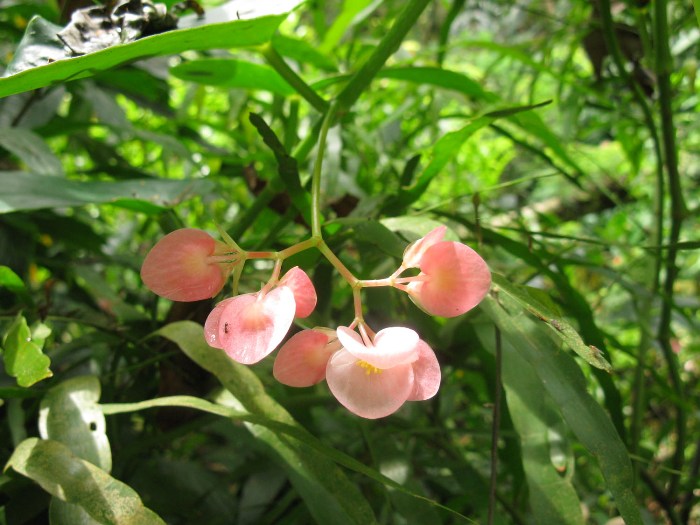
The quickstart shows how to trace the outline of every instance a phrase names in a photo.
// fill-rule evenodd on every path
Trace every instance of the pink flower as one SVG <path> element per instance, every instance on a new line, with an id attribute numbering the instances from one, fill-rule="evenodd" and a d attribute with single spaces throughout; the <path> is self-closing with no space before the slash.
<path id="1" fill-rule="evenodd" d="M 443 232 L 442 227 L 436 229 L 409 247 L 404 258 L 404 265 L 408 267 L 419 267 L 422 272 L 408 284 L 407 291 L 413 300 L 429 314 L 450 317 L 461 315 L 479 304 L 489 290 L 491 283 L 491 274 L 484 260 L 472 249 L 461 243 L 441 240 Z"/>
<path id="2" fill-rule="evenodd" d="M 317 296 L 312 282 L 306 273 L 298 267 L 293 267 L 284 275 L 280 281 L 279 286 L 288 286 L 293 292 L 296 305 L 295 317 L 302 318 L 308 317 L 315 308 L 317 300 Z"/>
<path id="3" fill-rule="evenodd" d="M 327 364 L 326 377 L 330 390 L 340 403 L 356 415 L 370 419 L 388 416 L 397 410 L 408 400 L 422 400 L 430 398 L 437 392 L 440 382 L 440 370 L 434 353 L 427 344 L 423 342 L 413 330 L 400 327 L 387 328 L 377 333 L 373 341 L 363 341 L 359 334 L 346 327 L 338 327 L 337 338 L 344 347 L 333 354 Z"/>
<path id="4" fill-rule="evenodd" d="M 301 331 L 290 338 L 280 349 L 275 359 L 273 370 L 274 377 L 280 382 L 286 385 L 296 387 L 307 387 L 316 384 L 325 379 L 327 363 L 333 353 L 340 349 L 340 344 L 334 330 L 320 328 Z"/>
<path id="5" fill-rule="evenodd" d="M 302 270 L 296 267 L 286 274 L 274 289 L 253 294 L 245 294 L 230 298 L 218 303 L 209 315 L 204 326 L 205 337 L 209 346 L 222 349 L 235 361 L 245 364 L 254 364 L 270 354 L 283 340 L 291 325 L 295 316 L 308 316 L 316 305 L 316 295 L 312 282 Z"/>
<path id="6" fill-rule="evenodd" d="M 212 311 L 205 322 L 205 337 L 210 346 L 223 349 L 233 360 L 243 364 L 255 364 L 273 351 L 280 343 L 290 328 L 296 308 L 292 291 L 287 287 L 278 287 L 267 293 L 246 294 L 227 299 L 218 304 Z"/>
<path id="7" fill-rule="evenodd" d="M 227 245 L 214 239 L 206 232 L 196 229 L 180 229 L 172 232 L 161 239 L 148 253 L 141 268 L 141 277 L 145 285 L 156 294 L 165 298 L 176 301 L 194 301 L 213 297 L 221 290 L 232 267 L 236 263 L 235 254 L 230 254 L 231 250 Z M 230 257 L 220 257 L 228 253 Z"/>

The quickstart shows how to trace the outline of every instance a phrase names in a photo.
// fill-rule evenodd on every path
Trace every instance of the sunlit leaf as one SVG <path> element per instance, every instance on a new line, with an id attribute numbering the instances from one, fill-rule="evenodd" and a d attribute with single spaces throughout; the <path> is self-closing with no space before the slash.
<path id="1" fill-rule="evenodd" d="M 101 390 L 99 380 L 94 376 L 78 376 L 64 381 L 51 388 L 42 399 L 39 417 L 39 430 L 42 438 L 58 441 L 64 444 L 77 456 L 90 462 L 108 472 L 111 470 L 112 461 L 110 445 L 106 433 L 106 425 L 104 416 L 98 404 Z"/>
<path id="2" fill-rule="evenodd" d="M 93 464 L 74 455 L 67 446 L 57 441 L 29 438 L 18 445 L 4 469 L 10 468 L 38 483 L 47 492 L 63 501 L 78 505 L 99 523 L 107 525 L 164 525 L 165 522 L 143 504 L 137 493 L 127 485 L 114 478 Z"/>
<path id="3" fill-rule="evenodd" d="M 15 318 L 3 337 L 3 355 L 6 372 L 17 379 L 17 384 L 24 387 L 28 387 L 48 377 L 53 375 L 49 368 L 51 361 L 42 351 L 43 341 L 34 341 L 32 333 L 24 316 L 20 313 Z"/>

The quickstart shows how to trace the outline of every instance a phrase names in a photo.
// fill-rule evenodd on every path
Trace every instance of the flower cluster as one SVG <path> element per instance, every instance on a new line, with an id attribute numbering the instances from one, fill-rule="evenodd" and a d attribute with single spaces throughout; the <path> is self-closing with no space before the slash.
<path id="1" fill-rule="evenodd" d="M 305 329 L 295 334 L 283 344 L 275 359 L 273 373 L 277 380 L 288 386 L 309 387 L 325 379 L 331 392 L 343 406 L 360 417 L 375 419 L 395 413 L 406 401 L 426 400 L 434 396 L 439 389 L 441 373 L 436 354 L 414 330 L 404 327 L 389 327 L 374 333 L 363 318 L 359 292 L 362 287 L 391 286 L 407 293 L 414 302 L 428 314 L 449 317 L 463 314 L 478 304 L 490 289 L 491 277 L 487 265 L 475 251 L 461 243 L 443 240 L 447 228 L 440 226 L 408 247 L 399 268 L 387 279 L 359 281 L 334 257 L 328 257 L 350 283 L 355 293 L 355 317 L 348 327 Z M 208 316 L 204 328 L 205 339 L 211 347 L 222 350 L 235 361 L 245 364 L 257 363 L 275 350 L 285 338 L 295 318 L 305 318 L 313 312 L 316 304 L 316 294 L 311 278 L 299 267 L 290 268 L 280 279 L 282 262 L 285 257 L 307 248 L 316 247 L 326 254 L 324 241 L 302 243 L 282 252 L 244 252 L 230 239 L 226 242 L 216 241 L 205 232 L 193 229 L 181 229 L 166 235 L 147 255 L 141 271 L 142 278 L 147 287 L 157 294 L 173 300 L 190 301 L 214 297 L 222 288 L 228 276 L 251 258 L 270 258 L 276 261 L 272 276 L 259 292 L 235 295 L 218 303 Z"/>

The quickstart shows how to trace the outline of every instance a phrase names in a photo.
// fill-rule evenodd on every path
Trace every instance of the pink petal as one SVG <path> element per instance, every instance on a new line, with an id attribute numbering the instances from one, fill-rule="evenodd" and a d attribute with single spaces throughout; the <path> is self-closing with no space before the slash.
<path id="1" fill-rule="evenodd" d="M 264 295 L 258 294 L 248 294 L 235 297 L 231 302 L 224 307 L 220 315 L 219 324 L 218 341 L 229 356 L 236 361 L 245 364 L 252 364 L 258 362 L 272 352 L 282 340 L 288 331 L 294 318 L 295 307 L 294 296 L 290 289 L 286 287 L 279 287 Z"/>
<path id="2" fill-rule="evenodd" d="M 403 257 L 403 264 L 406 268 L 419 267 L 421 259 L 426 250 L 443 239 L 446 230 L 446 226 L 439 226 L 434 229 L 425 236 L 411 244 L 405 250 Z"/>
<path id="3" fill-rule="evenodd" d="M 180 229 L 170 233 L 161 239 L 148 253 L 141 268 L 141 277 L 145 285 L 153 292 L 162 297 L 176 301 L 194 301 L 212 297 L 220 291 L 224 284 L 228 269 L 223 265 L 209 262 L 208 259 L 219 245 L 208 233 L 197 229 Z"/>
<path id="4" fill-rule="evenodd" d="M 279 286 L 287 286 L 292 290 L 296 304 L 296 310 L 295 317 L 304 318 L 310 315 L 316 306 L 317 296 L 312 282 L 306 273 L 298 267 L 294 267 L 285 274 L 280 281 Z"/>
<path id="5" fill-rule="evenodd" d="M 439 364 L 434 352 L 426 342 L 420 340 L 417 347 L 419 355 L 418 360 L 413 363 L 414 380 L 413 389 L 407 400 L 410 401 L 417 401 L 429 399 L 435 395 L 439 389 L 441 378 L 441 373 Z"/>
<path id="6" fill-rule="evenodd" d="M 390 415 L 401 407 L 411 392 L 413 387 L 414 378 L 413 367 L 409 364 L 403 364 L 390 369 L 383 370 L 373 369 L 345 350 L 340 350 L 331 357 L 326 370 L 326 380 L 331 391 L 341 404 L 356 415 L 370 419 L 374 419 Z"/>
<path id="7" fill-rule="evenodd" d="M 290 338 L 281 348 L 277 354 L 273 368 L 273 375 L 280 382 L 288 386 L 305 387 L 313 385 L 323 380 L 325 376 L 327 363 L 333 353 L 339 348 L 339 344 L 335 340 L 329 344 L 329 334 L 316 330 L 303 330 Z"/>
<path id="8" fill-rule="evenodd" d="M 211 346 L 215 348 L 223 349 L 218 337 L 219 331 L 219 324 L 222 312 L 227 305 L 233 301 L 237 297 L 231 297 L 219 302 L 210 313 L 205 321 L 204 330 L 206 342 Z"/>
<path id="9" fill-rule="evenodd" d="M 419 339 L 418 334 L 413 330 L 402 327 L 393 327 L 384 329 L 376 334 L 373 345 L 366 346 L 358 333 L 346 327 L 339 327 L 337 331 L 338 339 L 344 348 L 358 359 L 366 362 L 379 369 L 388 369 L 400 365 L 412 363 L 419 357 L 416 348 Z"/>
<path id="10" fill-rule="evenodd" d="M 413 282 L 408 285 L 408 291 L 421 307 L 432 315 L 451 317 L 463 314 L 477 305 L 484 297 L 490 288 L 491 274 L 485 262 L 475 251 L 463 244 L 450 241 L 443 241 L 430 247 L 422 257 L 420 267 L 424 280 Z"/>

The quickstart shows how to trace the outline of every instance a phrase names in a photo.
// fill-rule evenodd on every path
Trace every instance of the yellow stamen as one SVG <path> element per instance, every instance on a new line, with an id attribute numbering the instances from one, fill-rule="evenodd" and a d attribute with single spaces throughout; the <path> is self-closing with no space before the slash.
<path id="1" fill-rule="evenodd" d="M 365 361 L 359 360 L 356 364 L 362 368 L 364 368 L 366 372 L 366 375 L 370 375 L 372 373 L 376 373 L 378 374 L 382 372 L 382 370 L 377 368 L 370 364 Z"/>

